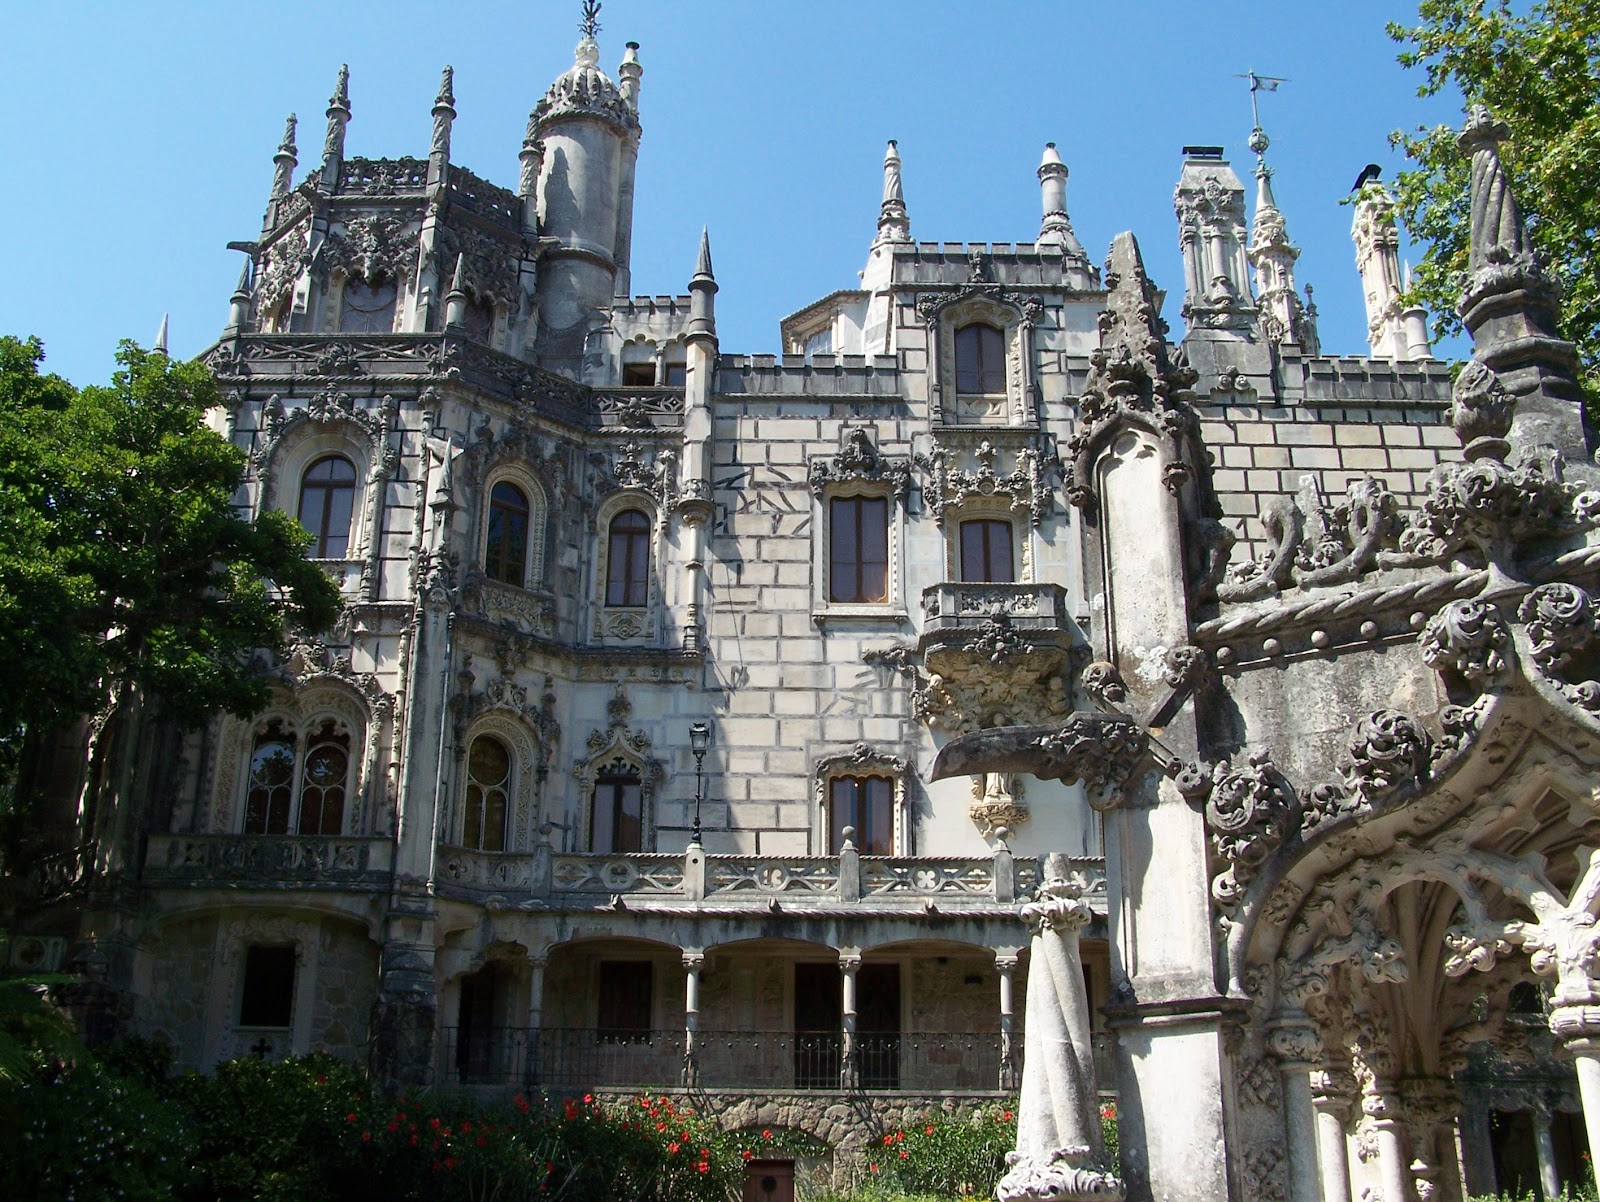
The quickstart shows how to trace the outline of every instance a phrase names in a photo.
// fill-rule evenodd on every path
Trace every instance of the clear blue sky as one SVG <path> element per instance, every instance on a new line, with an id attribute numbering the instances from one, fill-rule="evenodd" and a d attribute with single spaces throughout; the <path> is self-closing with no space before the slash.
<path id="1" fill-rule="evenodd" d="M 1159 287 L 1181 290 L 1172 196 L 1184 143 L 1222 143 L 1249 184 L 1247 69 L 1291 80 L 1262 101 L 1278 200 L 1302 254 L 1297 277 L 1316 286 L 1325 350 L 1365 354 L 1364 323 L 1343 198 L 1364 163 L 1400 166 L 1385 137 L 1396 126 L 1459 119 L 1454 105 L 1416 99 L 1417 74 L 1399 69 L 1383 24 L 1415 19 L 1413 2 L 1211 3 L 957 2 L 953 0 L 813 0 L 794 4 L 604 0 L 601 65 L 613 76 L 626 40 L 641 42 L 643 135 L 635 223 L 635 292 L 684 292 L 702 224 L 712 231 L 724 351 L 776 352 L 779 318 L 836 289 L 854 286 L 875 227 L 884 140 L 899 139 L 914 238 L 930 240 L 1031 241 L 1040 221 L 1035 170 L 1045 141 L 1055 141 L 1070 169 L 1069 206 L 1077 232 L 1097 263 L 1117 231 L 1134 229 Z M 48 367 L 81 384 L 106 379 L 119 338 L 149 342 L 170 310 L 172 353 L 188 357 L 208 347 L 223 325 L 240 258 L 225 243 L 256 236 L 285 114 L 301 115 L 302 172 L 319 156 L 325 105 L 340 61 L 351 65 L 350 155 L 425 154 L 440 67 L 456 67 L 455 161 L 510 187 L 527 113 L 552 79 L 572 63 L 577 0 L 472 3 L 178 4 L 140 3 L 11 5 L 0 146 L 0 331 L 44 338 Z"/>

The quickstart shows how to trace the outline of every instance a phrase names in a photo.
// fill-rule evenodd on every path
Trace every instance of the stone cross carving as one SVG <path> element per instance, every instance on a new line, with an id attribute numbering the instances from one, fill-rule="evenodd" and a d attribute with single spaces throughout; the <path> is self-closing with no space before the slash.
<path id="1" fill-rule="evenodd" d="M 1008 1171 L 995 1188 L 999 1202 L 1041 1202 L 1060 1199 L 1120 1201 L 1126 1192 L 1123 1182 L 1105 1168 L 1090 1033 L 1090 1020 L 1079 949 L 1079 933 L 1092 917 L 1090 906 L 1080 897 L 1080 887 L 1068 878 L 1066 857 L 1054 853 L 1046 857 L 1036 899 L 1020 907 L 1021 918 L 1032 928 L 1031 963 L 1026 992 L 1025 1050 L 1016 1150 L 1007 1156 Z"/>

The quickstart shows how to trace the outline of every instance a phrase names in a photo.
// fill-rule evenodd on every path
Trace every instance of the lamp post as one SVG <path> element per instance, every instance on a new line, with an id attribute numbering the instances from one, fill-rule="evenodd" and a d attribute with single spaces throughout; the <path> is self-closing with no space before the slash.
<path id="1" fill-rule="evenodd" d="M 702 842 L 701 808 L 704 792 L 704 778 L 703 765 L 710 741 L 711 731 L 709 724 L 703 721 L 695 721 L 689 729 L 691 750 L 696 762 L 696 784 L 695 809 L 691 842 L 695 846 L 700 846 Z"/>

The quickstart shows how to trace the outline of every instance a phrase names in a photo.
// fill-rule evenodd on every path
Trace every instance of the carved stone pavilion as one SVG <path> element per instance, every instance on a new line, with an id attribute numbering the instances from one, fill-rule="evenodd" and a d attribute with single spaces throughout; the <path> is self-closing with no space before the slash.
<path id="1" fill-rule="evenodd" d="M 225 399 L 212 422 L 251 457 L 244 507 L 295 512 L 348 601 L 338 625 L 259 665 L 276 683 L 266 713 L 175 732 L 152 718 L 54 868 L 79 887 L 11 945 L 12 962 L 83 972 L 74 1000 L 87 1031 L 165 1036 L 186 1066 L 323 1049 L 367 1061 L 389 1082 L 612 1095 L 683 1088 L 727 1125 L 803 1128 L 849 1155 L 911 1114 L 1025 1095 L 1015 1196 L 1449 1202 L 1520 1182 L 1555 1191 L 1600 1123 L 1600 716 L 1600 505 L 1570 347 L 1555 335 L 1555 292 L 1529 245 L 1496 157 L 1504 128 L 1478 111 L 1461 137 L 1473 170 L 1473 260 L 1462 307 L 1477 350 L 1455 381 L 1401 295 L 1392 199 L 1369 183 L 1353 210 L 1372 356 L 1324 355 L 1256 131 L 1256 202 L 1217 148 L 1187 148 L 1176 192 L 1185 330 L 1173 341 L 1131 233 L 1096 268 L 1068 221 L 1065 163 L 1045 148 L 1036 243 L 915 242 L 895 143 L 862 279 L 782 320 L 782 355 L 727 354 L 718 342 L 710 240 L 702 239 L 687 296 L 632 296 L 629 265 L 643 67 L 632 43 L 608 77 L 591 22 L 568 69 L 531 110 L 514 188 L 498 187 L 451 160 L 452 77 L 444 72 L 426 157 L 374 160 L 345 153 L 352 92 L 340 72 L 320 155 L 303 172 L 291 117 L 225 329 L 206 355 Z M 1122 1163 L 1098 1161 L 1094 1105 L 1116 1096 Z"/>

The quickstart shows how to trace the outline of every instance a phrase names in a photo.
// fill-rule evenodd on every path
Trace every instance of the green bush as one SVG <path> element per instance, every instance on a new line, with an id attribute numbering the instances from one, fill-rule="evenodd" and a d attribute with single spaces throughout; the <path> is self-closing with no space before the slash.
<path id="1" fill-rule="evenodd" d="M 871 1186 L 893 1186 L 905 1194 L 989 1197 L 1005 1169 L 1005 1155 L 1015 1148 L 1016 1126 L 1014 1111 L 1010 1106 L 983 1109 L 962 1117 L 933 1116 L 884 1135 L 867 1154 L 864 1183 Z"/>
<path id="2" fill-rule="evenodd" d="M 58 1071 L 43 1071 L 12 1090 L 19 1117 L 6 1125 L 6 1137 L 0 1145 L 0 1197 L 19 1199 L 71 1199 L 75 1202 L 167 1202 L 187 1181 L 190 1150 L 184 1137 L 181 1113 L 142 1085 L 117 1077 L 91 1062 Z"/>

